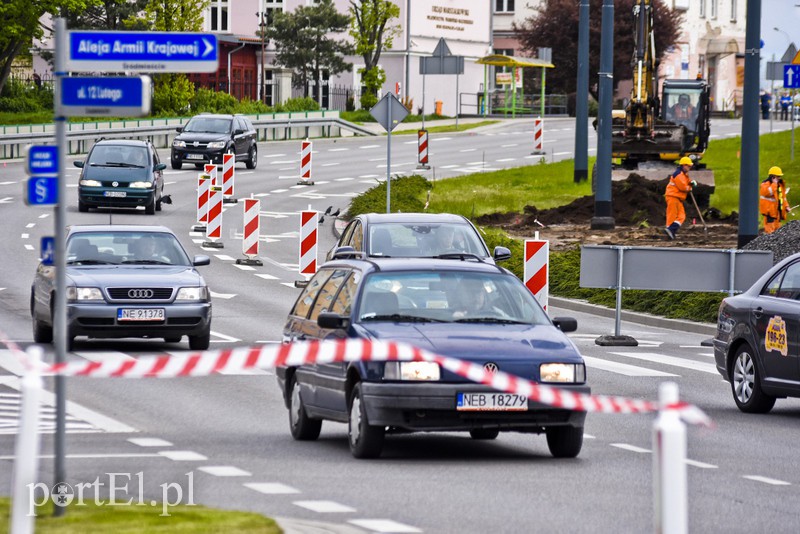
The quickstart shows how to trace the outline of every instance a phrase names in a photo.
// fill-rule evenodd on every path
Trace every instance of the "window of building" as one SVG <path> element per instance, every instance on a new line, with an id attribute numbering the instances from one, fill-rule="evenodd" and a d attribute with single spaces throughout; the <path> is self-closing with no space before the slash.
<path id="1" fill-rule="evenodd" d="M 264 0 L 264 5 L 266 20 L 267 25 L 271 26 L 273 23 L 275 14 L 279 12 L 283 12 L 284 8 L 283 4 L 283 0 Z"/>
<path id="2" fill-rule="evenodd" d="M 514 13 L 515 9 L 515 0 L 495 0 L 495 13 Z"/>
<path id="3" fill-rule="evenodd" d="M 493 54 L 499 55 L 510 56 L 514 56 L 514 49 L 494 49 Z M 511 67 L 494 67 L 496 72 L 511 72 Z"/>
<path id="4" fill-rule="evenodd" d="M 209 17 L 210 21 L 210 31 L 228 31 L 229 4 L 228 0 L 211 0 L 210 7 L 210 13 Z"/>
<path id="5" fill-rule="evenodd" d="M 699 15 L 702 19 L 706 17 L 706 0 L 699 0 Z"/>
<path id="6" fill-rule="evenodd" d="M 715 19 L 717 18 L 717 14 L 718 0 L 710 0 L 710 17 L 711 19 Z"/>
<path id="7" fill-rule="evenodd" d="M 730 20 L 734 22 L 737 20 L 737 14 L 738 0 L 731 0 L 731 15 Z"/>

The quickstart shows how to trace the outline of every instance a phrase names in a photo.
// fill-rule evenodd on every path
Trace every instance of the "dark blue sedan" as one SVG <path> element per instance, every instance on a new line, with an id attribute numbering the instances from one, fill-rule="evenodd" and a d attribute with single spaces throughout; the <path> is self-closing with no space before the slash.
<path id="1" fill-rule="evenodd" d="M 284 329 L 284 341 L 354 337 L 405 342 L 439 354 L 471 361 L 492 372 L 501 370 L 535 382 L 551 384 L 577 392 L 588 393 L 584 360 L 564 332 L 578 328 L 574 318 L 550 319 L 524 285 L 506 269 L 474 259 L 394 259 L 372 260 L 347 259 L 326 263 L 310 281 L 291 310 Z M 289 412 L 291 433 L 296 440 L 313 440 L 319 436 L 323 419 L 347 423 L 351 451 L 356 458 L 379 457 L 386 431 L 468 431 L 474 439 L 494 439 L 501 432 L 545 433 L 550 451 L 556 457 L 577 457 L 582 447 L 585 412 L 548 407 L 521 396 L 499 392 L 449 372 L 430 362 L 364 362 L 325 364 L 278 368 L 278 379 Z"/>

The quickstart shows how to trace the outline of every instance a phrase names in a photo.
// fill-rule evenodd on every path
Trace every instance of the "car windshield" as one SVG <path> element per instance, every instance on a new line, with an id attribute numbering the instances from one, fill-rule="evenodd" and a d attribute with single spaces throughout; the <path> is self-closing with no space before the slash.
<path id="1" fill-rule="evenodd" d="M 381 272 L 370 274 L 363 284 L 357 318 L 361 322 L 379 321 L 400 322 L 444 322 L 524 324 L 551 324 L 545 313 L 528 290 L 513 275 L 466 272 Z"/>
<path id="2" fill-rule="evenodd" d="M 67 243 L 67 265 L 74 265 L 169 265 L 190 266 L 191 263 L 186 253 L 174 235 L 162 232 L 126 231 L 99 231 L 97 232 L 82 232 L 71 235 Z"/>
<path id="3" fill-rule="evenodd" d="M 231 119 L 227 118 L 192 118 L 183 130 L 184 132 L 207 133 L 211 133 L 226 134 L 230 132 L 231 126 Z"/>
<path id="4" fill-rule="evenodd" d="M 143 146 L 123 145 L 97 145 L 93 148 L 88 161 L 90 166 L 109 166 L 142 168 L 146 166 L 148 159 L 148 153 L 147 148 Z"/>
<path id="5" fill-rule="evenodd" d="M 470 225 L 446 223 L 441 224 L 393 223 L 383 223 L 369 225 L 369 255 L 385 257 L 436 257 L 444 254 L 465 253 L 482 258 L 487 258 L 487 251 L 480 238 Z"/>

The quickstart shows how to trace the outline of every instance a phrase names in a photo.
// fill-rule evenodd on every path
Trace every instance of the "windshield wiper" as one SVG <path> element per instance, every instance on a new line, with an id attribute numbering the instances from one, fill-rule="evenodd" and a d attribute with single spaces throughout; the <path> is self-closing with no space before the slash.
<path id="1" fill-rule="evenodd" d="M 519 321 L 511 319 L 507 319 L 494 317 L 476 317 L 474 318 L 462 318 L 454 320 L 453 322 L 460 323 L 490 323 L 513 324 L 530 324 L 523 321 Z"/>
<path id="2" fill-rule="evenodd" d="M 408 322 L 445 322 L 443 320 L 410 315 L 392 314 L 380 315 L 366 316 L 361 318 L 361 321 L 385 321 Z"/>
<path id="3" fill-rule="evenodd" d="M 142 264 L 163 265 L 171 265 L 170 263 L 158 260 L 146 259 L 138 259 L 134 260 L 126 260 L 121 263 L 126 264 Z"/>
<path id="4" fill-rule="evenodd" d="M 68 265 L 110 265 L 115 263 L 106 261 L 93 259 L 86 259 L 82 260 L 72 260 L 67 262 Z"/>
<path id="5" fill-rule="evenodd" d="M 143 168 L 143 166 L 131 163 L 123 162 L 106 162 L 106 164 L 101 166 L 118 167 L 132 167 Z"/>

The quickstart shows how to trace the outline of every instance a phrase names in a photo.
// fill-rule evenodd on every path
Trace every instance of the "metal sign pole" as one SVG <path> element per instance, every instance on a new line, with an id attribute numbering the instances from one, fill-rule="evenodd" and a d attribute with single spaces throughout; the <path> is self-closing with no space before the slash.
<path id="1" fill-rule="evenodd" d="M 391 138 L 393 126 L 392 123 L 392 106 L 387 104 L 387 122 L 389 126 L 387 130 L 387 167 L 386 186 L 387 184 L 386 210 L 387 214 L 391 213 L 390 208 L 391 171 Z"/>
<path id="2" fill-rule="evenodd" d="M 425 88 L 426 74 L 423 74 L 422 79 L 422 129 L 425 130 Z M 422 64 L 426 66 L 425 58 L 421 58 Z"/>
<path id="3" fill-rule="evenodd" d="M 791 161 L 795 160 L 794 159 L 795 135 L 795 124 L 794 126 L 796 109 L 795 106 L 795 91 L 796 90 L 792 89 L 791 94 L 791 148 Z"/>
<path id="4" fill-rule="evenodd" d="M 456 114 L 455 112 L 456 123 L 455 121 L 456 130 L 458 130 L 459 120 L 459 113 L 460 109 L 459 100 L 459 79 L 460 77 L 457 73 L 456 78 Z"/>

